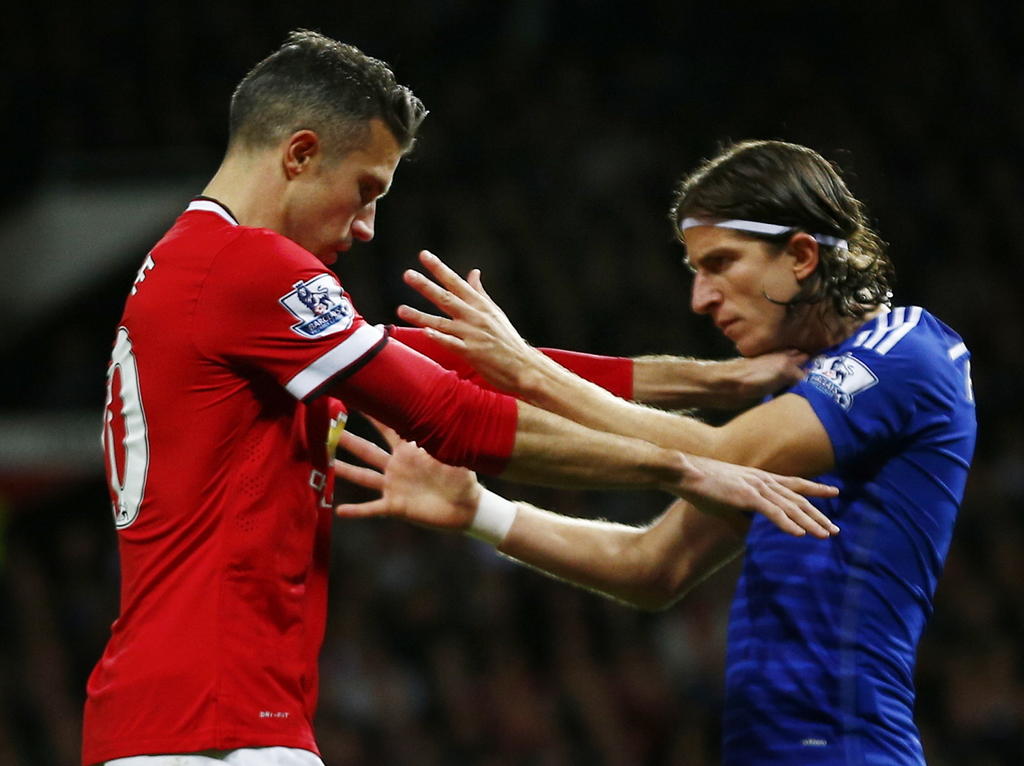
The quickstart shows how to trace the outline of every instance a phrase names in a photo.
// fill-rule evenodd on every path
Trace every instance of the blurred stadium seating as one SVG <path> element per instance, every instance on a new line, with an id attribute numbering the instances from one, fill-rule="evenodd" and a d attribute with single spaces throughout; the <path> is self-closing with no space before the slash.
<path id="1" fill-rule="evenodd" d="M 1024 246 L 1018 217 L 1024 207 L 1024 5 L 933 2 L 925 15 L 889 5 L 810 3 L 764 4 L 570 1 L 389 3 L 157 4 L 123 0 L 98 6 L 59 2 L 10 11 L 3 87 L 9 160 L 0 206 L 0 608 L 0 765 L 65 766 L 76 763 L 84 684 L 117 611 L 117 560 L 98 442 L 105 364 L 123 299 L 145 251 L 216 167 L 225 136 L 227 99 L 238 77 L 296 26 L 317 28 L 387 60 L 432 110 L 417 147 L 379 211 L 376 240 L 349 253 L 337 268 L 361 311 L 374 321 L 392 322 L 394 305 L 413 299 L 398 277 L 427 246 L 463 270 L 480 265 L 489 289 L 532 343 L 614 354 L 671 352 L 720 357 L 731 353 L 708 322 L 688 315 L 688 279 L 665 217 L 676 177 L 727 139 L 770 137 L 808 143 L 843 166 L 856 193 L 867 201 L 897 265 L 897 301 L 925 305 L 963 334 L 973 352 L 981 435 L 976 464 L 918 667 L 918 719 L 932 766 L 1018 766 L 1024 762 L 1024 434 L 1021 411 Z M 335 528 L 332 611 L 324 652 L 319 735 L 327 764 L 687 764 L 716 764 L 725 618 L 734 573 L 717 577 L 670 612 L 639 614 L 516 567 L 476 543 L 383 521 L 338 523 Z M 640 521 L 659 512 L 664 497 L 509 489 L 514 494 L 566 512 Z"/>

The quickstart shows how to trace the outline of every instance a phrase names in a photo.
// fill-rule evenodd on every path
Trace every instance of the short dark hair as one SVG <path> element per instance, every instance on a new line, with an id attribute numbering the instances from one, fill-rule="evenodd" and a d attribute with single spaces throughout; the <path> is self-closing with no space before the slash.
<path id="1" fill-rule="evenodd" d="M 869 227 L 865 206 L 850 193 L 838 169 L 813 150 L 800 145 L 779 141 L 745 141 L 732 144 L 704 163 L 680 183 L 670 215 L 678 237 L 683 219 L 691 216 L 749 220 L 789 226 L 796 230 L 848 240 L 848 249 L 820 244 L 821 261 L 813 277 L 805 282 L 802 291 L 786 305 L 830 301 L 838 315 L 859 317 L 875 306 L 889 303 L 895 274 L 880 237 Z M 793 230 L 778 235 L 748 234 L 782 246 L 790 239 Z"/>
<path id="2" fill-rule="evenodd" d="M 368 56 L 354 46 L 339 42 L 314 31 L 301 29 L 290 32 L 281 47 L 259 63 L 241 80 L 231 99 L 229 122 L 229 147 L 264 148 L 275 144 L 298 130 L 310 129 L 322 136 L 331 150 L 342 153 L 360 145 L 369 137 L 369 121 L 378 117 L 387 125 L 404 154 L 411 150 L 418 129 L 427 112 L 422 103 L 408 88 L 397 83 L 391 70 L 385 62 Z"/>

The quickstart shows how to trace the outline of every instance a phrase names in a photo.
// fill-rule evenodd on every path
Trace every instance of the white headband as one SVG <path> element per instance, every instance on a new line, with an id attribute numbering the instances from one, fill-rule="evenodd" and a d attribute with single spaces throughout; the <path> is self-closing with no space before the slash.
<path id="1" fill-rule="evenodd" d="M 777 235 L 792 231 L 800 227 L 736 219 L 724 220 L 706 218 L 686 217 L 680 225 L 680 232 L 698 226 L 707 226 L 730 229 L 757 234 Z M 810 234 L 819 244 L 849 250 L 847 240 L 829 235 L 819 234 Z"/>

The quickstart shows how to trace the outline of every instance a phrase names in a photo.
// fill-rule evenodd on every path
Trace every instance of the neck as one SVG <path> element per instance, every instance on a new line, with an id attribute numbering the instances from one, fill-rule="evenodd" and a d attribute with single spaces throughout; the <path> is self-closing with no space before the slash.
<path id="1" fill-rule="evenodd" d="M 220 201 L 231 210 L 242 226 L 259 227 L 280 231 L 284 220 L 284 213 L 281 203 L 283 192 L 283 182 L 280 172 L 275 173 L 274 163 L 269 153 L 229 152 L 215 174 L 203 190 L 203 195 Z"/>
<path id="2" fill-rule="evenodd" d="M 797 306 L 792 312 L 789 323 L 793 331 L 793 341 L 789 345 L 812 355 L 844 341 L 850 337 L 865 323 L 888 311 L 885 306 L 877 306 L 871 309 L 863 317 L 850 317 L 840 316 L 821 304 Z"/>

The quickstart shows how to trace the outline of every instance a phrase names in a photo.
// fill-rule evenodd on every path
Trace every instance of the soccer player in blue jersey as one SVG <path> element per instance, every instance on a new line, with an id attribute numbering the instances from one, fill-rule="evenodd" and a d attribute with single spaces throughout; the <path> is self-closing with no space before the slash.
<path id="1" fill-rule="evenodd" d="M 406 280 L 449 315 L 440 318 L 404 307 L 400 313 L 447 348 L 463 354 L 491 382 L 529 401 L 594 428 L 640 436 L 661 445 L 779 472 L 809 476 L 842 489 L 837 499 L 813 500 L 843 531 L 827 541 L 786 536 L 764 518 L 702 512 L 680 500 L 645 528 L 573 519 L 495 496 L 477 485 L 470 473 L 437 465 L 416 447 L 395 441 L 393 457 L 351 438 L 348 445 L 385 474 L 361 473 L 361 481 L 382 490 L 382 498 L 364 506 L 342 506 L 341 514 L 392 514 L 435 526 L 478 529 L 503 553 L 551 574 L 642 607 L 666 607 L 736 554 L 746 555 L 729 623 L 723 757 L 726 766 L 924 764 L 923 749 L 913 720 L 915 655 L 950 542 L 974 447 L 976 427 L 969 373 L 969 352 L 959 336 L 922 307 L 890 307 L 891 266 L 859 203 L 833 166 L 810 149 L 773 140 L 735 144 L 697 169 L 681 185 L 671 214 L 694 276 L 691 308 L 709 316 L 745 357 L 792 347 L 811 356 L 803 380 L 719 427 L 621 400 L 561 368 L 525 344 L 485 292 L 475 271 L 467 283 L 429 255 L 423 261 L 438 283 L 411 272 Z M 356 469 L 339 465 L 339 472 L 352 478 Z M 666 378 L 674 361 L 665 358 Z"/>

